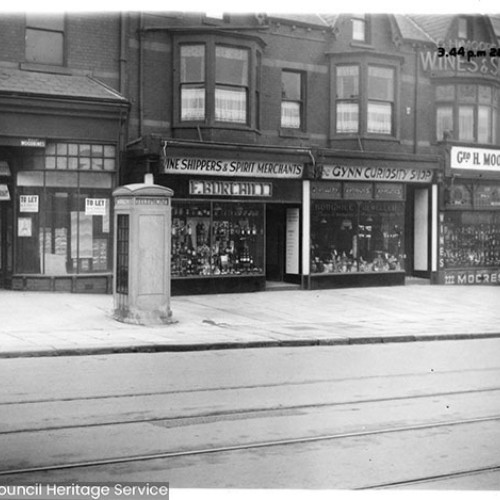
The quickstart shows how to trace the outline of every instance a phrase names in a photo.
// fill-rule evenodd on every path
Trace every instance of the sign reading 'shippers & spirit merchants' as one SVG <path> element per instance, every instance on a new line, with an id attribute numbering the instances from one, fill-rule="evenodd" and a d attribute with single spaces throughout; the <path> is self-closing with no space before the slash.
<path id="1" fill-rule="evenodd" d="M 301 178 L 303 171 L 303 164 L 299 163 L 257 161 L 245 160 L 237 160 L 194 158 L 186 158 L 176 157 L 176 158 L 164 158 L 164 173 L 175 174 L 226 176 L 249 177 L 288 178 Z"/>
<path id="2" fill-rule="evenodd" d="M 463 147 L 452 147 L 450 154 L 450 167 L 456 169 L 462 169 L 483 170 L 500 172 L 500 150 Z"/>

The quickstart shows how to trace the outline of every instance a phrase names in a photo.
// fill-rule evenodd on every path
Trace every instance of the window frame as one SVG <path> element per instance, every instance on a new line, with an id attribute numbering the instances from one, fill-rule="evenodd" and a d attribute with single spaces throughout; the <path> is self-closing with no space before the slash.
<path id="1" fill-rule="evenodd" d="M 67 20 L 65 14 L 52 14 L 56 16 L 60 16 L 60 18 L 52 19 L 52 15 L 48 16 L 27 13 L 25 16 L 25 25 L 24 32 L 25 36 L 24 53 L 24 59 L 26 63 L 44 66 L 62 67 L 66 66 L 66 26 Z M 28 33 L 39 34 L 61 34 L 60 48 L 61 56 L 60 61 L 56 61 L 52 59 L 38 60 L 28 56 Z"/>
<path id="2" fill-rule="evenodd" d="M 286 98 L 281 92 L 280 121 L 280 128 L 287 130 L 306 131 L 306 125 L 305 121 L 306 111 L 306 73 L 302 71 L 285 68 L 282 68 L 281 73 L 281 83 L 283 88 L 283 75 L 286 73 L 297 75 L 299 79 L 299 99 Z M 283 124 L 283 104 L 288 102 L 291 103 L 295 103 L 299 105 L 299 127 L 291 127 Z"/>
<path id="3" fill-rule="evenodd" d="M 366 14 L 356 14 L 351 17 L 351 39 L 352 43 L 359 44 L 371 44 L 369 29 L 369 21 Z M 355 36 L 356 32 L 355 25 L 357 24 L 362 27 L 363 37 L 362 39 Z"/>
<path id="4" fill-rule="evenodd" d="M 436 111 L 434 118 L 434 140 L 438 143 L 446 139 L 438 136 L 438 110 L 451 107 L 452 109 L 452 123 L 453 127 L 448 137 L 450 140 L 462 143 L 480 145 L 493 145 L 497 143 L 498 139 L 498 124 L 500 117 L 500 108 L 499 104 L 500 96 L 500 88 L 492 84 L 485 82 L 452 82 L 440 81 L 435 83 L 434 90 L 434 102 Z M 470 139 L 461 135 L 460 122 L 460 112 L 468 108 L 472 108 L 472 138 Z M 480 108 L 485 108 L 489 109 L 489 123 L 487 124 L 489 141 L 484 141 L 480 140 L 480 130 L 482 126 L 480 123 Z M 473 99 L 462 99 L 459 90 L 459 85 L 472 85 L 475 90 Z M 453 87 L 453 98 L 448 99 L 439 97 L 438 95 L 440 87 Z M 481 101 L 480 92 L 480 87 L 488 87 L 491 91 L 490 103 Z"/>
<path id="5" fill-rule="evenodd" d="M 182 35 L 174 35 L 174 55 L 173 60 L 174 90 L 172 102 L 172 122 L 174 128 L 190 128 L 194 127 L 251 130 L 257 129 L 259 125 L 259 97 L 260 89 L 259 80 L 260 70 L 257 66 L 261 60 L 259 56 L 261 52 L 259 44 L 260 40 L 256 37 L 244 36 L 230 36 L 218 34 L 196 34 Z M 228 86 L 224 83 L 219 84 L 216 80 L 216 51 L 218 46 L 247 51 L 247 85 L 238 86 L 245 91 L 246 98 L 245 121 L 229 121 L 216 119 L 216 89 Z M 188 45 L 201 45 L 205 45 L 205 114 L 204 119 L 182 120 L 181 86 L 181 47 Z M 230 84 L 230 88 L 238 87 Z"/>
<path id="6" fill-rule="evenodd" d="M 340 139 L 354 137 L 362 137 L 374 139 L 386 139 L 397 140 L 399 136 L 399 122 L 398 115 L 399 103 L 400 71 L 397 64 L 386 61 L 382 62 L 378 61 L 367 60 L 355 62 L 346 59 L 345 61 L 339 61 L 332 64 L 333 70 L 334 80 L 331 93 L 334 104 L 332 111 L 332 139 Z M 368 94 L 369 78 L 369 68 L 378 68 L 387 69 L 392 71 L 392 100 L 376 99 L 370 98 Z M 376 132 L 369 132 L 369 103 L 383 103 L 387 102 L 391 104 L 391 128 L 390 133 Z M 358 66 L 358 94 L 357 98 L 348 98 L 338 97 L 338 90 L 339 80 L 337 68 L 343 66 Z M 338 104 L 343 102 L 354 102 L 358 103 L 358 132 L 350 131 L 343 132 L 339 131 L 338 122 Z"/>

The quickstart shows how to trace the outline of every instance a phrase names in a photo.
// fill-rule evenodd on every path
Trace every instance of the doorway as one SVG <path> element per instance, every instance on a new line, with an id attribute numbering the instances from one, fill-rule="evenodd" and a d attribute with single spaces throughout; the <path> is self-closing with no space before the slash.
<path id="1" fill-rule="evenodd" d="M 266 288 L 279 287 L 279 284 L 300 284 L 300 207 L 280 204 L 266 204 Z"/>
<path id="2" fill-rule="evenodd" d="M 5 201 L 0 201 L 0 288 L 10 288 L 11 284 L 12 268 L 12 206 L 11 202 Z"/>

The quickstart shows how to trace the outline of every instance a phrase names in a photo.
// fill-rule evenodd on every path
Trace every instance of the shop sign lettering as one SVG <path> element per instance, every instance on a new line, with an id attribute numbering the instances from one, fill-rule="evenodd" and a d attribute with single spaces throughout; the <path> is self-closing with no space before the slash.
<path id="1" fill-rule="evenodd" d="M 469 271 L 465 270 L 461 271 L 449 271 L 445 272 L 444 281 L 444 285 L 496 285 L 500 284 L 500 270 L 473 270 Z"/>
<path id="2" fill-rule="evenodd" d="M 30 138 L 28 139 L 21 139 L 20 141 L 20 145 L 24 147 L 35 147 L 44 148 L 46 145 L 46 141 L 41 139 L 36 139 Z"/>
<path id="3" fill-rule="evenodd" d="M 37 213 L 39 209 L 39 195 L 20 195 L 20 212 L 24 212 Z"/>
<path id="4" fill-rule="evenodd" d="M 375 186 L 375 199 L 382 200 L 404 200 L 404 188 L 402 184 L 390 184 L 377 183 Z"/>
<path id="5" fill-rule="evenodd" d="M 469 73 L 483 75 L 498 76 L 500 72 L 499 65 L 498 57 L 487 57 L 490 52 L 485 50 L 486 53 L 479 52 L 475 52 L 475 56 L 470 58 L 456 57 L 451 56 L 447 57 L 440 57 L 439 52 L 437 49 L 420 53 L 421 66 L 424 72 L 459 73 L 465 74 Z M 481 54 L 485 57 L 480 57 Z"/>
<path id="6" fill-rule="evenodd" d="M 319 182 L 311 181 L 311 197 L 315 199 L 342 199 L 342 182 Z"/>
<path id="7" fill-rule="evenodd" d="M 373 199 L 373 185 L 365 183 L 344 183 L 344 199 L 354 199 L 358 200 Z"/>
<path id="8" fill-rule="evenodd" d="M 170 202 L 169 198 L 165 198 L 161 197 L 163 198 L 136 198 L 135 201 L 135 205 L 141 205 L 158 206 L 160 205 L 167 206 L 171 203 Z"/>
<path id="9" fill-rule="evenodd" d="M 463 147 L 452 147 L 450 155 L 450 164 L 451 168 L 460 169 L 471 169 L 493 171 L 500 172 L 500 150 L 487 149 Z"/>
<path id="10" fill-rule="evenodd" d="M 163 172 L 171 174 L 207 175 L 222 176 L 285 178 L 302 178 L 304 164 L 296 163 L 255 161 L 247 160 L 232 160 L 189 158 L 165 158 Z"/>
<path id="11" fill-rule="evenodd" d="M 85 201 L 85 215 L 98 215 L 103 216 L 107 214 L 107 207 L 108 199 L 86 198 Z"/>
<path id="12" fill-rule="evenodd" d="M 0 200 L 10 200 L 10 195 L 8 187 L 6 184 L 0 184 Z"/>
<path id="13" fill-rule="evenodd" d="M 261 197 L 272 197 L 272 184 L 264 182 L 242 182 L 220 181 L 190 181 L 189 186 L 189 193 L 193 195 L 216 196 Z"/>
<path id="14" fill-rule="evenodd" d="M 367 167 L 353 166 L 331 165 L 324 165 L 322 169 L 322 179 L 342 180 L 350 180 L 383 181 L 394 182 L 409 182 L 428 183 L 432 181 L 433 173 L 433 169 L 409 169 L 393 167 Z"/>

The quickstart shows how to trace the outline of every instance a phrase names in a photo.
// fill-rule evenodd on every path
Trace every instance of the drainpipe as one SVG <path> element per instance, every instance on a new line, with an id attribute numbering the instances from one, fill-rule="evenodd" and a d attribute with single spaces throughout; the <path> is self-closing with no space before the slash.
<path id="1" fill-rule="evenodd" d="M 144 103 L 143 74 L 143 34 L 144 24 L 143 15 L 141 11 L 139 14 L 139 28 L 138 32 L 139 38 L 138 71 L 138 94 L 138 118 L 139 122 L 138 131 L 138 136 L 142 138 L 143 132 L 143 126 L 144 112 L 143 108 Z"/>
<path id="2" fill-rule="evenodd" d="M 126 75 L 127 49 L 126 45 L 127 43 L 127 34 L 126 32 L 127 28 L 126 13 L 122 12 L 120 14 L 120 44 L 119 67 L 119 91 L 122 95 L 127 96 L 126 83 L 127 79 Z"/>
<path id="3" fill-rule="evenodd" d="M 419 54 L 418 45 L 415 45 L 415 81 L 414 104 L 414 136 L 413 153 L 417 155 L 418 149 L 418 128 L 417 130 L 418 122 L 417 112 L 418 106 L 418 94 L 419 72 Z"/>

